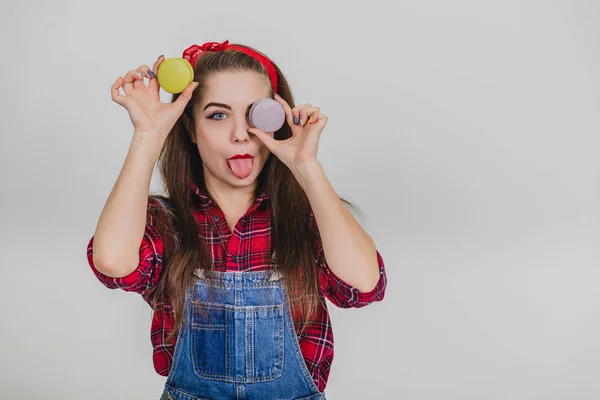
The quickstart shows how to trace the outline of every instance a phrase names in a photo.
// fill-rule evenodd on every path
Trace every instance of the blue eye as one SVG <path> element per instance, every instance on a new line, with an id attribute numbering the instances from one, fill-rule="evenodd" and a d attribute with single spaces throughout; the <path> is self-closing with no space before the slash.
<path id="1" fill-rule="evenodd" d="M 225 113 L 221 112 L 216 112 L 212 114 L 207 118 L 211 119 L 216 120 L 222 120 L 226 117 Z M 223 117 L 215 117 L 219 115 Z"/>

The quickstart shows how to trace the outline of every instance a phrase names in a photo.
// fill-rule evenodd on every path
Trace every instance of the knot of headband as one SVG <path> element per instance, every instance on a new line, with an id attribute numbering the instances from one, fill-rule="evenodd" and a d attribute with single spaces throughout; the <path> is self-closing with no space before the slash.
<path id="1" fill-rule="evenodd" d="M 207 42 L 200 46 L 195 44 L 184 50 L 182 57 L 189 62 L 194 67 L 198 58 L 202 53 L 211 51 L 218 52 L 228 49 L 230 49 L 242 52 L 252 57 L 261 63 L 265 68 L 268 73 L 274 92 L 277 93 L 278 85 L 277 74 L 274 66 L 270 60 L 265 56 L 251 49 L 240 46 L 230 45 L 228 40 L 221 42 Z"/>

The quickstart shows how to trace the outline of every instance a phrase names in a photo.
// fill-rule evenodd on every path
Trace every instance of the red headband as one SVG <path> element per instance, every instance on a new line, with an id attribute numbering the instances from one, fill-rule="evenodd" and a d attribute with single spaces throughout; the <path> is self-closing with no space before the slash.
<path id="1" fill-rule="evenodd" d="M 267 71 L 269 76 L 275 93 L 277 93 L 278 84 L 277 75 L 275 68 L 271 61 L 265 56 L 251 49 L 245 47 L 230 45 L 228 40 L 221 43 L 217 42 L 207 42 L 201 46 L 197 45 L 193 45 L 184 50 L 182 57 L 190 63 L 194 67 L 198 58 L 203 52 L 212 51 L 219 52 L 227 49 L 231 49 L 242 52 L 252 57 L 261 63 Z"/>

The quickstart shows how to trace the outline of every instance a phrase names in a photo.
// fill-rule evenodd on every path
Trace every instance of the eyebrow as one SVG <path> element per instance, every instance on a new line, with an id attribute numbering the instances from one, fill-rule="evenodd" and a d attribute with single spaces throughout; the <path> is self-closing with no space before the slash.
<path id="1" fill-rule="evenodd" d="M 219 107 L 224 108 L 230 110 L 232 109 L 231 106 L 227 105 L 228 104 L 214 102 L 210 102 L 204 107 L 203 111 L 212 106 L 213 107 Z M 246 112 L 248 112 L 252 106 L 253 102 L 252 104 L 248 105 Z"/>

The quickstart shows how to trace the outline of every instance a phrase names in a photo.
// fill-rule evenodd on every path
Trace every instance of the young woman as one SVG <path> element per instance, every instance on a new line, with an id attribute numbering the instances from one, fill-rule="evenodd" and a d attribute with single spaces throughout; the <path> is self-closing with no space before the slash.
<path id="1" fill-rule="evenodd" d="M 161 55 L 151 68 L 144 64 L 116 81 L 112 87 L 112 99 L 127 110 L 135 128 L 130 149 L 116 183 L 107 200 L 86 253 L 93 272 L 105 286 L 139 293 L 152 308 L 151 340 L 154 348 L 153 361 L 156 372 L 167 377 L 162 399 L 323 399 L 333 357 L 333 335 L 325 299 L 342 308 L 361 307 L 383 299 L 387 282 L 383 261 L 372 238 L 363 230 L 334 191 L 317 159 L 318 142 L 328 118 L 310 103 L 295 107 L 290 88 L 279 68 L 258 50 L 224 41 L 191 46 L 182 53 L 194 68 L 194 81 L 170 103 L 160 103 L 156 73 L 164 59 Z M 286 111 L 286 123 L 277 132 L 264 132 L 251 125 L 248 113 L 251 105 L 262 98 L 274 98 Z M 157 161 L 168 196 L 148 195 L 152 171 Z"/>

